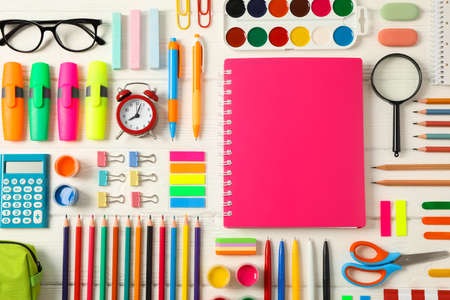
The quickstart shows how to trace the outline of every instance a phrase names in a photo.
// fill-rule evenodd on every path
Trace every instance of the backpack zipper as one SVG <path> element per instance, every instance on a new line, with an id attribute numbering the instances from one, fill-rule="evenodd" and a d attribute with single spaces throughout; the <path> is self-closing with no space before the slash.
<path id="1" fill-rule="evenodd" d="M 21 246 L 28 250 L 28 251 L 31 255 L 37 267 L 39 273 L 40 272 L 42 271 L 42 267 L 36 256 L 32 250 L 26 245 L 22 243 L 11 241 L 0 241 L 0 244 L 13 244 Z"/>

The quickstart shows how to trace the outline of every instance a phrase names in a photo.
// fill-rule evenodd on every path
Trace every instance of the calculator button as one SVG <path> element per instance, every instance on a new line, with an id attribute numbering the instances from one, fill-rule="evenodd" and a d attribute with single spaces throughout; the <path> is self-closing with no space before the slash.
<path id="1" fill-rule="evenodd" d="M 10 181 L 10 180 L 5 178 L 4 180 L 3 178 L 3 184 L 5 185 L 9 185 Z"/>
<path id="2" fill-rule="evenodd" d="M 11 200 L 12 197 L 11 194 L 4 194 L 2 197 L 3 200 L 7 201 Z"/>
<path id="3" fill-rule="evenodd" d="M 14 207 L 12 208 L 19 208 L 23 205 L 22 204 L 21 202 L 13 202 L 12 206 Z"/>
<path id="4" fill-rule="evenodd" d="M 23 218 L 23 220 L 22 220 L 24 224 L 30 224 L 32 220 L 31 218 Z"/>
<path id="5" fill-rule="evenodd" d="M 41 186 L 36 186 L 35 185 L 34 190 L 36 193 L 41 193 L 43 191 L 43 187 Z"/>
<path id="6" fill-rule="evenodd" d="M 28 179 L 28 184 L 30 185 L 34 185 L 35 181 L 33 178 L 29 178 L 31 179 Z"/>
<path id="7" fill-rule="evenodd" d="M 6 193 L 10 193 L 12 191 L 11 187 L 7 186 L 3 187 L 3 192 Z"/>
<path id="8" fill-rule="evenodd" d="M 41 185 L 43 182 L 44 181 L 40 178 L 39 178 L 37 179 L 36 180 L 36 184 Z"/>
<path id="9" fill-rule="evenodd" d="M 31 208 L 32 207 L 32 203 L 30 202 L 24 202 L 23 205 L 24 208 Z"/>
<path id="10" fill-rule="evenodd" d="M 22 187 L 20 186 L 16 186 L 13 188 L 13 192 L 18 193 L 20 193 L 22 191 Z"/>
<path id="11" fill-rule="evenodd" d="M 13 196 L 13 200 L 17 200 L 16 201 L 23 199 L 22 198 L 21 194 L 14 194 Z"/>
<path id="12" fill-rule="evenodd" d="M 13 218 L 12 220 L 13 224 L 19 224 L 21 221 L 21 219 L 16 217 L 17 218 Z"/>
<path id="13" fill-rule="evenodd" d="M 32 192 L 32 187 L 30 186 L 25 186 L 23 189 L 23 190 L 25 193 L 29 193 Z"/>
<path id="14" fill-rule="evenodd" d="M 30 194 L 25 194 L 23 197 L 24 200 L 27 201 L 31 200 L 32 199 L 32 195 Z"/>
<path id="15" fill-rule="evenodd" d="M 29 216 L 33 215 L 32 214 L 32 211 L 29 209 L 27 209 L 23 211 L 23 215 L 28 217 Z"/>
<path id="16" fill-rule="evenodd" d="M 42 223 L 42 211 L 38 210 L 35 210 L 33 214 L 33 221 L 35 224 L 39 224 Z"/>
<path id="17" fill-rule="evenodd" d="M 35 194 L 34 196 L 34 200 L 39 201 L 43 199 L 43 196 L 40 194 Z"/>
<path id="18" fill-rule="evenodd" d="M 13 178 L 12 180 L 11 178 L 11 183 L 12 185 L 16 185 L 18 182 L 19 181 L 15 178 Z"/>
<path id="19" fill-rule="evenodd" d="M 42 208 L 43 207 L 43 203 L 41 202 L 36 202 L 32 205 L 36 208 Z"/>
<path id="20" fill-rule="evenodd" d="M 9 202 L 3 202 L 2 205 L 3 208 L 5 208 L 9 209 L 11 207 L 11 203 Z"/>
<path id="21" fill-rule="evenodd" d="M 2 219 L 2 223 L 5 224 L 9 224 L 11 222 L 10 218 L 5 218 L 7 217 L 3 218 Z"/>
<path id="22" fill-rule="evenodd" d="M 20 186 L 21 185 L 25 185 L 26 183 L 26 179 L 25 178 L 21 178 L 19 181 Z"/>
<path id="23" fill-rule="evenodd" d="M 11 211 L 9 210 L 3 210 L 2 213 L 2 215 L 7 217 L 11 215 Z"/>
<path id="24" fill-rule="evenodd" d="M 21 214 L 21 210 L 17 209 L 15 209 L 12 211 L 12 215 L 17 217 L 18 216 L 22 215 Z"/>

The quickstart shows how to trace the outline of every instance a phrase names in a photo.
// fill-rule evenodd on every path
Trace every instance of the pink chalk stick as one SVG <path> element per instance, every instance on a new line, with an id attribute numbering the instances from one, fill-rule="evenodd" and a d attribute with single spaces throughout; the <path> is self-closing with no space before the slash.
<path id="1" fill-rule="evenodd" d="M 140 10 L 131 10 L 129 18 L 130 22 L 129 23 L 129 34 L 130 38 L 129 49 L 129 65 L 130 69 L 140 69 L 141 66 L 140 61 L 141 52 L 140 50 L 141 46 L 140 41 L 141 43 L 141 15 Z"/>

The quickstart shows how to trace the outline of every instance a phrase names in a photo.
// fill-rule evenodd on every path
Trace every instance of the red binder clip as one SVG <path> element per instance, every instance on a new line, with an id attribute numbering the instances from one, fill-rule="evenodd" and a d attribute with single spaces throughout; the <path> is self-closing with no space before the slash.
<path id="1" fill-rule="evenodd" d="M 210 26 L 211 22 L 211 0 L 207 0 L 207 5 L 206 10 L 207 11 L 203 12 L 202 7 L 202 0 L 198 0 L 197 4 L 198 10 L 198 23 L 201 28 L 207 28 Z M 208 22 L 206 25 L 202 25 L 201 19 L 203 15 L 208 17 Z"/>

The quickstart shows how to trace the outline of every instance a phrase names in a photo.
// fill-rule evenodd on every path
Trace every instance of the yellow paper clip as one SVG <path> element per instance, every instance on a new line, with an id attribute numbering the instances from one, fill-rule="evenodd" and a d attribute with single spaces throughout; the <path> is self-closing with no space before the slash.
<path id="1" fill-rule="evenodd" d="M 109 206 L 109 203 L 124 203 L 125 201 L 125 196 L 123 195 L 114 196 L 110 196 L 105 192 L 98 192 L 97 197 L 98 208 L 105 208 Z"/>
<path id="2" fill-rule="evenodd" d="M 182 0 L 176 0 L 177 16 L 177 27 L 178 25 L 179 29 L 184 30 L 188 29 L 190 26 L 190 0 L 186 0 L 186 5 L 185 10 L 182 10 L 180 1 L 184 1 Z M 187 17 L 187 25 L 184 27 L 181 26 L 180 21 L 180 16 Z"/>
<path id="3" fill-rule="evenodd" d="M 140 181 L 149 181 L 156 182 L 157 180 L 158 179 L 156 174 L 154 173 L 148 175 L 142 174 L 138 174 L 140 173 L 136 170 L 130 170 L 129 174 L 130 182 L 130 186 L 138 186 L 140 185 Z"/>
<path id="4" fill-rule="evenodd" d="M 207 11 L 203 12 L 202 7 L 202 0 L 197 0 L 197 4 L 198 8 L 197 10 L 198 14 L 198 25 L 202 28 L 207 28 L 210 26 L 211 22 L 211 0 L 207 0 L 207 5 L 206 10 Z M 207 16 L 208 20 L 208 22 L 206 25 L 202 25 L 202 24 L 201 20 L 202 16 Z"/>

